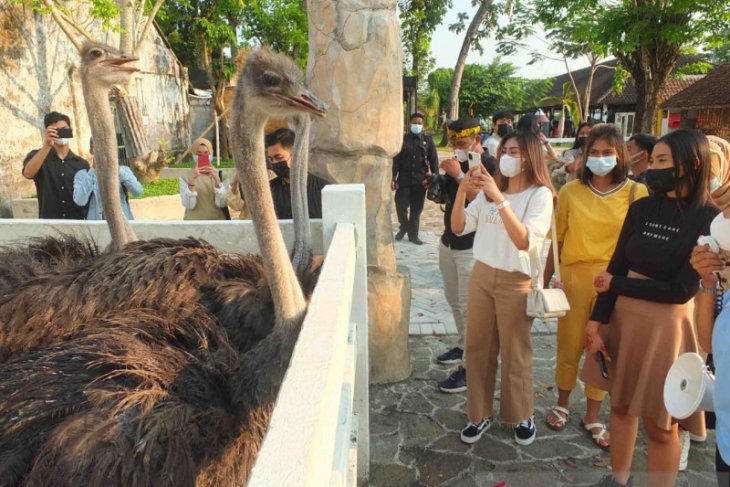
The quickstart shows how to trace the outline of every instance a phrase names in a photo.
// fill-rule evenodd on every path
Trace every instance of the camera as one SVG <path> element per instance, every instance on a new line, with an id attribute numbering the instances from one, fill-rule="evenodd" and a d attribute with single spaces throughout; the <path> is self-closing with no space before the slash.
<path id="1" fill-rule="evenodd" d="M 426 196 L 428 199 L 438 204 L 450 204 L 448 193 L 446 187 L 448 183 L 448 179 L 445 175 L 433 174 L 429 180 L 429 184 Z"/>
<path id="2" fill-rule="evenodd" d="M 65 127 L 60 127 L 56 129 L 56 131 L 58 138 L 73 138 L 73 131 L 71 128 Z"/>

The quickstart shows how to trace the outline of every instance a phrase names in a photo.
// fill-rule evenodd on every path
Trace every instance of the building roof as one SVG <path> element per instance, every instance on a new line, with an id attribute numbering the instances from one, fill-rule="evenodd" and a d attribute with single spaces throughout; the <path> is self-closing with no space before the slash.
<path id="1" fill-rule="evenodd" d="M 690 86 L 704 77 L 704 75 L 687 75 L 677 78 L 670 78 L 667 82 L 663 91 L 659 97 L 662 102 L 670 98 Z M 620 95 L 610 94 L 602 101 L 607 105 L 632 105 L 637 103 L 637 94 L 635 85 L 633 80 L 629 80 Z"/>
<path id="2" fill-rule="evenodd" d="M 676 94 L 664 102 L 663 106 L 666 108 L 713 108 L 730 107 L 730 84 L 727 79 L 730 79 L 730 64 L 723 64 L 714 69 L 703 78 L 684 90 Z"/>

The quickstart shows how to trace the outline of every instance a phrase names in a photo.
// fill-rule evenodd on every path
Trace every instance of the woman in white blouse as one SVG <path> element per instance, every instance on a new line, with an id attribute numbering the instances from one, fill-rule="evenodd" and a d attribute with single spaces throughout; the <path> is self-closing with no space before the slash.
<path id="1" fill-rule="evenodd" d="M 531 286 L 529 252 L 540 252 L 545 236 L 550 228 L 555 194 L 546 166 L 540 141 L 532 132 L 516 132 L 503 138 L 499 148 L 498 169 L 494 178 L 479 168 L 472 168 L 460 184 L 451 218 L 452 230 L 459 235 L 477 231 L 473 249 L 475 261 L 468 290 L 466 348 L 468 422 L 460 437 L 466 443 L 475 443 L 493 423 L 493 406 L 498 358 L 501 357 L 501 421 L 515 425 L 515 441 L 521 445 L 530 445 L 537 435 L 534 419 L 532 368 L 531 319 L 526 314 L 527 296 Z M 468 188 L 481 190 L 465 210 L 464 204 Z"/>

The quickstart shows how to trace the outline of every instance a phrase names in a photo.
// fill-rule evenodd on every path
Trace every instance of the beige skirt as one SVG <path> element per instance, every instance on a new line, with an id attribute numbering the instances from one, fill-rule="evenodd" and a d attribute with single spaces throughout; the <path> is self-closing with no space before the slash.
<path id="1" fill-rule="evenodd" d="M 688 352 L 698 352 L 698 342 L 693 322 L 694 300 L 682 305 L 658 303 L 619 295 L 609 325 L 601 327 L 603 336 L 607 338 L 606 345 L 612 360 L 608 365 L 608 379 L 611 407 L 622 414 L 653 419 L 660 429 L 668 430 L 680 420 L 671 417 L 664 404 L 663 395 L 664 382 L 670 368 L 679 355 Z M 704 413 L 699 412 L 680 422 L 691 434 L 705 435 Z M 630 272 L 628 277 L 645 278 L 638 274 Z"/>

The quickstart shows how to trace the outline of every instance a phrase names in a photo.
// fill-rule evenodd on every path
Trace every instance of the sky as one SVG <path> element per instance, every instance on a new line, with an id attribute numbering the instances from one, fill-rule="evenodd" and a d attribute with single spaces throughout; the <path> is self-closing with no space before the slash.
<path id="1" fill-rule="evenodd" d="M 435 30 L 431 43 L 431 54 L 436 60 L 436 68 L 441 67 L 454 68 L 463 40 L 464 32 L 459 34 L 449 31 L 448 26 L 456 22 L 458 12 L 466 12 L 471 18 L 477 9 L 471 6 L 471 0 L 453 0 L 453 6 L 446 16 L 442 24 Z M 564 62 L 547 59 L 528 66 L 530 56 L 524 53 L 502 58 L 517 67 L 518 75 L 530 79 L 556 76 L 566 72 Z M 484 42 L 484 55 L 480 56 L 477 51 L 472 50 L 467 59 L 467 64 L 475 63 L 486 64 L 492 61 L 497 55 L 493 39 Z M 550 53 L 541 39 L 533 38 L 528 41 L 531 47 L 544 53 L 548 56 L 557 57 L 554 53 Z M 573 70 L 588 66 L 587 62 L 581 59 L 569 60 L 569 67 Z M 509 21 L 505 16 L 500 23 Z"/>

